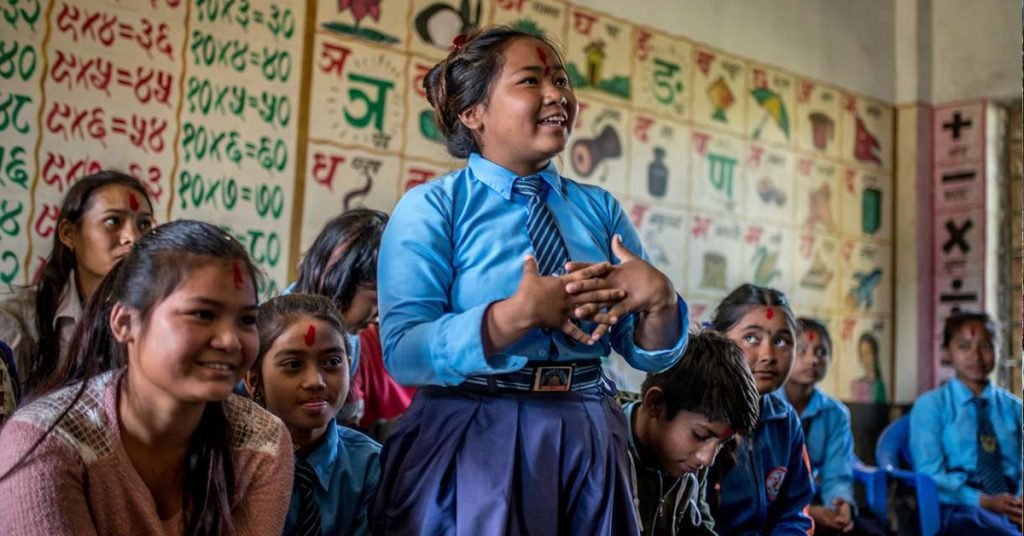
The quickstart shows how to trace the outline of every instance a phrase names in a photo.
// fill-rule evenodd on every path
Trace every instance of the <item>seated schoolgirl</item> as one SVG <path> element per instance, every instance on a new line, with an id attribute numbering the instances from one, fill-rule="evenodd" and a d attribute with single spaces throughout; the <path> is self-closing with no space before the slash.
<path id="1" fill-rule="evenodd" d="M 1022 519 L 1022 404 L 1020 399 L 991 382 L 990 376 L 995 366 L 995 325 L 986 312 L 962 311 L 951 315 L 945 322 L 941 343 L 955 371 L 955 377 L 939 388 L 921 395 L 913 406 L 910 417 L 909 445 L 915 471 L 930 475 L 938 485 L 943 535 L 1020 535 Z"/>
<path id="2" fill-rule="evenodd" d="M 853 439 L 849 411 L 843 403 L 829 396 L 815 386 L 824 379 L 831 363 L 832 341 L 824 323 L 808 318 L 799 318 L 800 334 L 796 347 L 796 356 L 791 374 L 784 387 L 778 390 L 778 394 L 789 402 L 800 417 L 805 434 L 806 444 L 813 475 L 818 486 L 814 501 L 808 512 L 814 520 L 816 534 L 839 534 L 868 535 L 885 534 L 884 526 L 877 520 L 866 516 L 864 512 L 857 512 L 853 484 Z"/>
<path id="3" fill-rule="evenodd" d="M 325 296 L 334 302 L 346 327 L 345 335 L 350 351 L 350 375 L 355 379 L 360 364 L 361 344 L 360 331 L 377 319 L 377 261 L 382 235 L 388 220 L 387 214 L 380 211 L 361 207 L 348 210 L 328 221 L 315 239 L 299 266 L 297 280 L 285 293 L 295 292 Z M 374 396 L 373 392 L 364 392 L 361 382 L 350 385 L 348 398 L 341 407 L 338 417 L 345 424 L 356 425 L 365 413 L 365 396 Z M 376 371 L 387 374 L 381 366 Z"/>
<path id="4" fill-rule="evenodd" d="M 789 377 L 798 327 L 785 295 L 777 290 L 744 283 L 720 302 L 712 321 L 712 328 L 736 342 L 744 353 L 761 397 L 759 420 L 751 438 L 740 442 L 731 457 L 720 456 L 713 470 L 713 481 L 718 483 L 717 496 L 710 500 L 719 534 L 806 534 L 813 529 L 813 522 L 806 510 L 814 495 L 814 484 L 808 462 L 800 420 L 791 406 L 775 392 Z"/>
<path id="5" fill-rule="evenodd" d="M 681 360 L 666 371 L 648 375 L 642 386 L 642 399 L 624 407 L 629 425 L 630 453 L 643 535 L 714 534 L 715 523 L 706 500 L 708 473 L 723 443 L 735 437 L 749 435 L 757 423 L 760 398 L 742 352 L 732 341 L 712 331 L 690 334 L 687 348 Z"/>
<path id="6" fill-rule="evenodd" d="M 336 424 L 334 417 L 347 394 L 349 383 L 349 363 L 344 336 L 345 330 L 339 313 L 330 300 L 321 296 L 295 293 L 272 299 L 260 307 L 258 321 L 260 344 L 257 359 L 246 378 L 246 386 L 253 398 L 283 420 L 291 435 L 295 451 L 295 481 L 283 534 L 367 535 L 367 505 L 380 479 L 379 444 L 359 432 Z"/>
<path id="7" fill-rule="evenodd" d="M 279 533 L 283 527 L 292 478 L 291 441 L 281 421 L 248 399 L 230 393 L 255 358 L 258 344 L 256 270 L 242 245 L 211 224 L 180 219 L 145 235 L 105 277 L 87 307 L 73 341 L 76 362 L 87 365 L 84 380 L 37 399 L 18 410 L 0 433 L 0 534 L 39 535 L 68 534 L 220 534 L 263 535 Z M 123 360 L 125 367 L 100 373 L 100 363 Z"/>
<path id="8" fill-rule="evenodd" d="M 47 390 L 70 380 L 77 380 L 76 372 L 64 370 L 62 357 L 66 357 L 71 336 L 81 317 L 84 306 L 102 279 L 117 261 L 125 256 L 135 242 L 154 226 L 153 208 L 145 187 L 132 176 L 113 171 L 103 171 L 77 179 L 71 186 L 62 203 L 53 238 L 53 244 L 37 283 L 19 290 L 0 302 L 0 340 L 13 350 L 16 378 L 27 398 L 37 390 Z"/>

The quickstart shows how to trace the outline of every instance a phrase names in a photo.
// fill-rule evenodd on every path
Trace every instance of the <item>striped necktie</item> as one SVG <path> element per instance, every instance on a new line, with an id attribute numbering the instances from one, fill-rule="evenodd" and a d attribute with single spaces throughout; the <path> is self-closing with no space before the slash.
<path id="1" fill-rule="evenodd" d="M 294 485 L 299 497 L 299 508 L 297 525 L 294 534 L 298 536 L 321 536 L 321 520 L 319 507 L 315 495 L 315 488 L 318 484 L 318 479 L 315 471 L 307 461 L 296 461 L 294 477 Z"/>
<path id="2" fill-rule="evenodd" d="M 975 475 L 975 479 L 985 494 L 991 495 L 1010 492 L 1002 468 L 1002 459 L 1001 450 L 989 415 L 987 399 L 975 397 L 970 401 L 975 405 L 977 416 L 977 465 Z"/>
<path id="3" fill-rule="evenodd" d="M 512 191 L 526 197 L 528 202 L 527 230 L 534 250 L 534 254 L 537 260 L 539 273 L 543 275 L 562 275 L 564 271 L 564 266 L 570 259 L 567 249 L 553 216 L 544 202 L 542 194 L 545 183 L 541 177 L 536 176 L 517 178 L 513 184 Z"/>

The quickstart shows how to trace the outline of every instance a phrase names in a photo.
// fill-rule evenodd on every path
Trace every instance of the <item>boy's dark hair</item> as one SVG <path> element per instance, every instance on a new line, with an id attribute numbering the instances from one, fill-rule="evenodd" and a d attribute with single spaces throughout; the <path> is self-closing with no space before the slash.
<path id="1" fill-rule="evenodd" d="M 960 310 L 947 317 L 944 323 L 941 348 L 947 349 L 957 331 L 965 324 L 969 322 L 980 322 L 988 334 L 990 342 L 995 345 L 996 341 L 997 331 L 995 323 L 987 312 L 974 310 Z"/>
<path id="2" fill-rule="evenodd" d="M 807 317 L 800 317 L 797 320 L 801 332 L 812 330 L 817 332 L 827 346 L 829 354 L 831 355 L 833 347 L 831 338 L 827 326 L 819 320 Z"/>
<path id="3" fill-rule="evenodd" d="M 468 36 L 461 45 L 454 46 L 447 58 L 434 66 L 425 77 L 423 83 L 427 98 L 434 110 L 434 120 L 444 136 L 448 152 L 456 158 L 467 158 L 472 152 L 481 152 L 473 132 L 460 121 L 459 114 L 479 104 L 487 105 L 492 86 L 503 66 L 503 52 L 509 43 L 518 38 L 531 38 L 542 42 L 553 50 L 560 65 L 565 65 L 557 46 L 546 36 L 529 33 L 507 26 L 495 26 L 479 30 Z"/>
<path id="4" fill-rule="evenodd" d="M 259 349 L 255 360 L 249 372 L 250 386 L 253 390 L 249 395 L 261 405 L 266 405 L 263 396 L 262 362 L 276 339 L 300 316 L 308 316 L 326 322 L 343 335 L 346 331 L 345 326 L 340 313 L 332 301 L 324 296 L 298 293 L 294 293 L 276 297 L 260 305 L 257 316 L 257 326 L 259 333 Z M 345 346 L 346 356 L 351 352 L 346 339 Z"/>
<path id="5" fill-rule="evenodd" d="M 73 250 L 61 241 L 60 232 L 54 232 L 52 248 L 36 284 L 36 323 L 38 342 L 33 354 L 34 358 L 27 371 L 19 371 L 28 386 L 27 393 L 49 382 L 59 366 L 61 356 L 60 339 L 54 327 L 54 320 L 62 295 L 69 284 L 76 284 L 70 278 L 77 265 L 76 255 Z M 148 193 L 142 183 L 133 176 L 114 170 L 103 170 L 75 180 L 63 200 L 57 223 L 57 228 L 65 220 L 76 227 L 89 206 L 94 194 L 108 186 L 117 185 L 135 190 L 146 202 L 152 211 L 152 205 Z"/>
<path id="6" fill-rule="evenodd" d="M 672 420 L 681 410 L 698 413 L 713 421 L 727 421 L 734 432 L 747 437 L 752 432 L 759 418 L 760 395 L 741 349 L 732 341 L 720 333 L 705 330 L 690 334 L 684 356 L 667 371 L 648 375 L 642 386 L 643 395 L 652 387 L 661 387 L 667 420 Z"/>
<path id="7" fill-rule="evenodd" d="M 738 287 L 722 300 L 716 309 L 711 325 L 712 329 L 723 334 L 727 332 L 739 322 L 751 307 L 766 306 L 781 308 L 788 324 L 795 337 L 799 332 L 799 328 L 792 310 L 785 295 L 777 289 L 766 287 L 762 287 L 747 283 Z"/>
<path id="8" fill-rule="evenodd" d="M 306 254 L 300 265 L 295 291 L 299 293 L 322 295 L 332 300 L 342 312 L 348 308 L 360 286 L 375 286 L 377 281 L 377 262 L 381 239 L 388 217 L 387 213 L 366 208 L 355 208 L 347 211 L 327 222 Z"/>

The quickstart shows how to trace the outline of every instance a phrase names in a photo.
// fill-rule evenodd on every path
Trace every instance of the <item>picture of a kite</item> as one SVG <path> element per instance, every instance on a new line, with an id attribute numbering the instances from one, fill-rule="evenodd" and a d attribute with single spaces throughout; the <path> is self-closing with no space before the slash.
<path id="1" fill-rule="evenodd" d="M 709 86 L 707 90 L 707 95 L 714 110 L 712 118 L 718 121 L 725 122 L 729 122 L 725 112 L 734 104 L 735 100 L 734 95 L 723 77 L 719 77 L 716 81 Z"/>
<path id="2" fill-rule="evenodd" d="M 756 88 L 750 92 L 758 104 L 765 112 L 754 131 L 752 136 L 754 140 L 759 139 L 763 127 L 770 117 L 785 135 L 788 141 L 790 134 L 788 113 L 780 95 L 772 90 L 765 88 Z"/>

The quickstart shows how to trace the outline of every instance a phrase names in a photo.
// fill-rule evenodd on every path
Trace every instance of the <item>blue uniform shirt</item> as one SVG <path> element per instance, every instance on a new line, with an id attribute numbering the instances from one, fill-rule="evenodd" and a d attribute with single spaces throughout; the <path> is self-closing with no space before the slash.
<path id="1" fill-rule="evenodd" d="M 915 471 L 930 475 L 938 485 L 940 503 L 979 506 L 982 492 L 966 484 L 976 469 L 977 455 L 977 422 L 975 406 L 969 401 L 975 396 L 959 379 L 954 378 L 941 387 L 921 395 L 913 406 L 910 416 L 909 445 L 914 464 Z M 1012 491 L 1018 496 L 1022 493 L 1022 402 L 1003 389 L 990 384 L 980 396 L 989 401 L 989 414 L 1001 450 L 1003 473 L 1016 485 Z"/>
<path id="2" fill-rule="evenodd" d="M 805 437 L 805 443 L 814 479 L 817 484 L 821 504 L 831 507 L 834 498 L 840 498 L 856 509 L 853 486 L 853 439 L 849 411 L 845 405 L 822 392 L 815 387 L 803 413 L 799 415 Z M 784 387 L 775 392 L 780 398 L 786 399 Z"/>
<path id="3" fill-rule="evenodd" d="M 715 516 L 717 533 L 724 534 L 806 535 L 812 531 L 813 522 L 805 510 L 814 498 L 814 485 L 806 456 L 803 435 L 799 419 L 790 405 L 775 392 L 762 396 L 760 406 L 760 418 L 752 438 L 742 440 L 735 452 L 735 464 L 724 476 L 720 484 L 720 502 Z M 724 457 L 719 457 L 717 463 L 721 463 Z"/>
<path id="4" fill-rule="evenodd" d="M 324 442 L 305 459 L 315 470 L 318 484 L 315 496 L 320 510 L 322 534 L 335 535 L 368 535 L 367 506 L 379 483 L 380 477 L 380 445 L 368 437 L 354 430 L 338 425 L 332 420 L 328 425 Z M 297 491 L 293 489 L 283 534 L 295 534 L 299 510 L 299 497 Z"/>
<path id="5" fill-rule="evenodd" d="M 671 348 L 646 352 L 633 342 L 635 314 L 627 315 L 596 345 L 571 344 L 559 333 L 549 336 L 535 329 L 493 357 L 485 357 L 481 335 L 484 312 L 490 304 L 513 295 L 520 281 L 524 255 L 533 252 L 526 226 L 526 198 L 511 193 L 516 174 L 473 153 L 467 167 L 409 191 L 399 202 L 383 235 L 378 266 L 378 290 L 384 358 L 388 370 L 398 382 L 407 385 L 459 385 L 469 376 L 511 372 L 521 368 L 530 360 L 595 360 L 615 349 L 632 366 L 643 371 L 661 371 L 673 365 L 681 356 L 687 339 L 688 307 L 679 298 L 680 338 Z M 556 221 L 573 261 L 594 262 L 612 260 L 611 239 L 619 233 L 626 247 L 646 258 L 634 227 L 614 197 L 597 186 L 581 184 L 559 176 L 553 161 L 539 174 L 547 184 L 545 202 Z M 590 332 L 594 326 L 583 322 L 583 330 Z"/>

